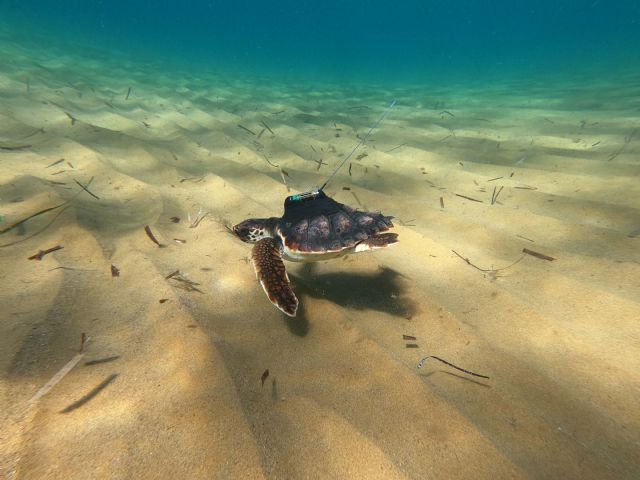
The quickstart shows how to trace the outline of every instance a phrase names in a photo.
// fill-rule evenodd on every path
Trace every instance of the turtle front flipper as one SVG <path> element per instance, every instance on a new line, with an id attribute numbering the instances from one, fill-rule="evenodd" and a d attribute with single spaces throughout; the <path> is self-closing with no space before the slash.
<path id="1" fill-rule="evenodd" d="M 262 286 L 270 301 L 278 308 L 286 314 L 292 317 L 296 315 L 298 304 L 298 300 L 291 288 L 286 270 L 280 254 L 279 241 L 273 238 L 264 238 L 256 243 L 252 251 L 252 262 L 258 278 Z"/>

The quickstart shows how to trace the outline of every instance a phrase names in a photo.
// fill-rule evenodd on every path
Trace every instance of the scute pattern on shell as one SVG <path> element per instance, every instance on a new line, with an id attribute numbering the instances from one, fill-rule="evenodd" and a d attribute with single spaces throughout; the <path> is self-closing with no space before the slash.
<path id="1" fill-rule="evenodd" d="M 370 237 L 393 227 L 392 217 L 383 215 L 377 212 L 364 212 L 355 210 L 344 205 L 338 212 L 327 215 L 318 215 L 312 218 L 299 220 L 293 224 L 288 224 L 281 222 L 278 226 L 278 232 L 286 246 L 293 251 L 317 253 L 337 252 L 341 250 L 353 247 L 360 242 Z"/>

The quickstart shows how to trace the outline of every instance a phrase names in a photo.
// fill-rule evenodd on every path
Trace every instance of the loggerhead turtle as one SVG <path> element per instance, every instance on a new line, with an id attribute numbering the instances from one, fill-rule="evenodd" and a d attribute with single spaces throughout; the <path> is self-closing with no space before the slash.
<path id="1" fill-rule="evenodd" d="M 300 262 L 310 262 L 324 260 L 354 253 L 382 248 L 398 242 L 398 233 L 383 233 L 393 226 L 391 221 L 393 217 L 374 212 L 359 211 L 338 202 L 327 196 L 321 189 L 290 196 L 285 199 L 283 216 L 263 219 L 248 219 L 234 226 L 233 231 L 241 240 L 255 244 L 252 251 L 252 262 L 258 278 L 270 301 L 288 316 L 295 316 L 298 305 L 298 300 L 290 286 L 288 276 L 282 259 Z"/>

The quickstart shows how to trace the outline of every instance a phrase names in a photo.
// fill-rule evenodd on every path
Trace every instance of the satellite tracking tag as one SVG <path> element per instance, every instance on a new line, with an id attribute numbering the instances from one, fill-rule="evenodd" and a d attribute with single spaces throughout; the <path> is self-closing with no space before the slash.
<path id="1" fill-rule="evenodd" d="M 327 196 L 322 190 L 317 189 L 313 191 L 300 194 L 291 195 L 285 199 L 284 208 L 285 211 L 282 218 L 287 223 L 294 223 L 307 218 L 323 215 L 328 216 L 339 212 L 344 206 Z"/>
<path id="2" fill-rule="evenodd" d="M 340 209 L 342 205 L 330 198 L 322 191 L 343 165 L 347 162 L 358 148 L 363 145 L 374 129 L 378 127 L 387 114 L 395 105 L 395 99 L 385 110 L 376 122 L 360 140 L 353 149 L 334 170 L 321 187 L 303 193 L 291 195 L 286 198 L 284 203 L 285 211 L 283 218 L 286 221 L 303 218 L 313 212 L 318 215 L 334 213 Z M 302 205 L 305 209 L 301 209 Z"/>
<path id="3" fill-rule="evenodd" d="M 315 190 L 308 192 L 297 194 L 292 195 L 286 198 L 285 202 L 285 206 L 295 203 L 304 203 L 305 201 L 312 200 L 316 198 L 320 195 L 321 191 L 322 190 L 316 189 Z"/>

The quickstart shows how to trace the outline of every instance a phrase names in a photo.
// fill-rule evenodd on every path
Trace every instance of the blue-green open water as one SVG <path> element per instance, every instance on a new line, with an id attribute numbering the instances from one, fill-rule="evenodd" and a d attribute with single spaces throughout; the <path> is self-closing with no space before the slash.
<path id="1" fill-rule="evenodd" d="M 363 79 L 378 83 L 447 78 L 460 82 L 505 75 L 569 74 L 578 70 L 637 68 L 640 62 L 640 3 L 631 0 L 617 1 L 586 0 L 499 1 L 477 0 L 456 1 L 410 0 L 397 2 L 381 1 L 327 1 L 319 2 L 246 0 L 177 2 L 132 0 L 94 1 L 10 1 L 0 2 L 0 19 L 24 35 L 43 34 L 55 41 L 62 40 L 117 50 L 145 60 L 160 59 L 190 65 L 194 68 L 241 69 L 248 73 L 292 76 L 316 80 L 326 78 L 348 82 Z"/>

